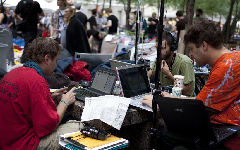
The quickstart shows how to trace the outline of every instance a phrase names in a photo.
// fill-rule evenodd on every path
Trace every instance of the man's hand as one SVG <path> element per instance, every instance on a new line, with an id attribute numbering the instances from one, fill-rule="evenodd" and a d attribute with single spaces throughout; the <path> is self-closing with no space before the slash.
<path id="1" fill-rule="evenodd" d="M 58 90 L 53 93 L 52 92 L 52 96 L 51 94 L 52 98 L 56 104 L 56 101 L 58 104 L 61 99 L 63 94 L 64 94 L 68 91 L 66 91 L 68 87 L 64 87 L 66 88 L 62 88 Z"/>
<path id="2" fill-rule="evenodd" d="M 167 92 L 161 92 L 162 97 L 170 97 L 171 98 L 172 97 L 173 99 L 173 96 Z"/>
<path id="3" fill-rule="evenodd" d="M 168 66 L 166 62 L 164 61 L 166 60 L 162 60 L 161 66 L 161 70 L 167 77 L 169 75 L 170 71 Z"/>
<path id="4" fill-rule="evenodd" d="M 75 102 L 76 99 L 75 98 L 76 93 L 73 93 L 74 90 L 76 90 L 76 87 L 73 87 L 70 91 L 65 94 L 63 94 L 61 99 L 66 100 L 64 101 L 68 102 L 69 106 L 70 105 Z"/>
<path id="5" fill-rule="evenodd" d="M 146 104 L 151 107 L 152 107 L 152 103 L 153 95 L 145 95 L 142 100 L 141 102 Z"/>

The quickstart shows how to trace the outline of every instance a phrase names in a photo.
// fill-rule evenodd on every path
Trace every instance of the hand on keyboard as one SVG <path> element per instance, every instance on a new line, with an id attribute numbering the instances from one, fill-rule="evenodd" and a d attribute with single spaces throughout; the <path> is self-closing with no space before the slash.
<path id="1" fill-rule="evenodd" d="M 151 107 L 152 107 L 152 103 L 153 95 L 145 95 L 141 101 L 141 102 L 146 104 Z"/>

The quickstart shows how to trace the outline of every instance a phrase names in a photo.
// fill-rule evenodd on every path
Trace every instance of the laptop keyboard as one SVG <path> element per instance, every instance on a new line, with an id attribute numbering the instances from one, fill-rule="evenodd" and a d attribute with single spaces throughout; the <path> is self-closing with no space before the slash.
<path id="1" fill-rule="evenodd" d="M 213 131 L 218 142 L 219 142 L 228 138 L 229 137 L 231 137 L 235 132 L 236 134 L 236 131 L 232 129 L 228 130 L 224 130 L 216 128 L 213 128 Z"/>
<path id="2" fill-rule="evenodd" d="M 138 108 L 146 110 L 152 112 L 152 108 L 148 106 L 148 105 L 141 102 L 141 101 L 145 95 L 150 95 L 150 93 L 145 93 L 147 94 L 140 95 L 133 97 L 131 97 L 131 100 L 130 105 L 131 105 Z"/>
<path id="3" fill-rule="evenodd" d="M 83 97 L 97 97 L 102 95 L 102 94 L 92 91 L 89 89 L 83 88 L 79 88 L 81 89 L 76 90 L 76 98 L 80 97 L 81 97 L 81 98 L 79 98 L 81 101 L 82 98 Z"/>

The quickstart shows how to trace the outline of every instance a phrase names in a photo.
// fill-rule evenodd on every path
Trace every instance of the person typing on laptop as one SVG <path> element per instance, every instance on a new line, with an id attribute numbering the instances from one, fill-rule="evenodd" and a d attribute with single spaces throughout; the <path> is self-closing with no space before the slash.
<path id="1" fill-rule="evenodd" d="M 215 111 L 209 115 L 211 123 L 218 124 L 226 125 L 230 124 L 233 125 L 240 126 L 240 85 L 239 87 L 240 82 L 239 78 L 240 74 L 240 53 L 236 51 L 234 52 L 230 51 L 223 46 L 223 38 L 221 30 L 219 23 L 210 20 L 204 19 L 200 19 L 192 26 L 189 29 L 184 37 L 184 40 L 187 46 L 190 50 L 190 55 L 193 56 L 196 62 L 199 67 L 209 64 L 211 67 L 208 80 L 207 82 L 199 94 L 195 97 L 187 97 L 190 99 L 197 99 L 203 101 L 204 105 L 208 108 Z M 142 101 L 152 107 L 152 100 L 153 96 L 145 96 Z M 171 97 L 170 93 L 163 92 L 162 95 L 164 97 Z M 238 140 L 236 143 L 240 141 Z"/>
<path id="2" fill-rule="evenodd" d="M 67 133 L 79 131 L 80 127 L 80 123 L 76 121 L 70 121 L 65 124 L 58 126 L 62 119 L 69 105 L 73 104 L 75 101 L 75 93 L 72 92 L 77 88 L 73 88 L 69 92 L 65 93 L 67 88 L 63 88 L 57 91 L 52 95 L 50 94 L 50 90 L 47 82 L 45 78 L 46 76 L 50 76 L 57 65 L 56 63 L 59 57 L 59 53 L 61 49 L 58 43 L 54 40 L 50 38 L 38 38 L 28 45 L 28 49 L 26 53 L 26 63 L 21 67 L 12 70 L 0 80 L 0 87 L 2 92 L 0 92 L 0 134 L 1 132 L 0 141 L 0 149 L 9 150 L 21 149 L 25 150 L 52 149 L 62 149 L 58 142 L 59 135 Z M 56 106 L 54 99 L 60 103 Z"/>

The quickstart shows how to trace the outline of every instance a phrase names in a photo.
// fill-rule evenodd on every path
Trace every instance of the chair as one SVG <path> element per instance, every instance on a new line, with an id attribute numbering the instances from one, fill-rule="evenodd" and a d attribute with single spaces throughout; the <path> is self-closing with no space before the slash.
<path id="1" fill-rule="evenodd" d="M 13 66 L 15 63 L 14 64 L 14 59 L 13 44 L 13 40 L 12 33 L 8 30 L 6 28 L 0 27 L 0 43 L 6 44 L 8 45 L 7 49 L 7 53 L 6 60 L 7 58 L 9 62 L 7 63 L 10 64 L 10 62 Z"/>

